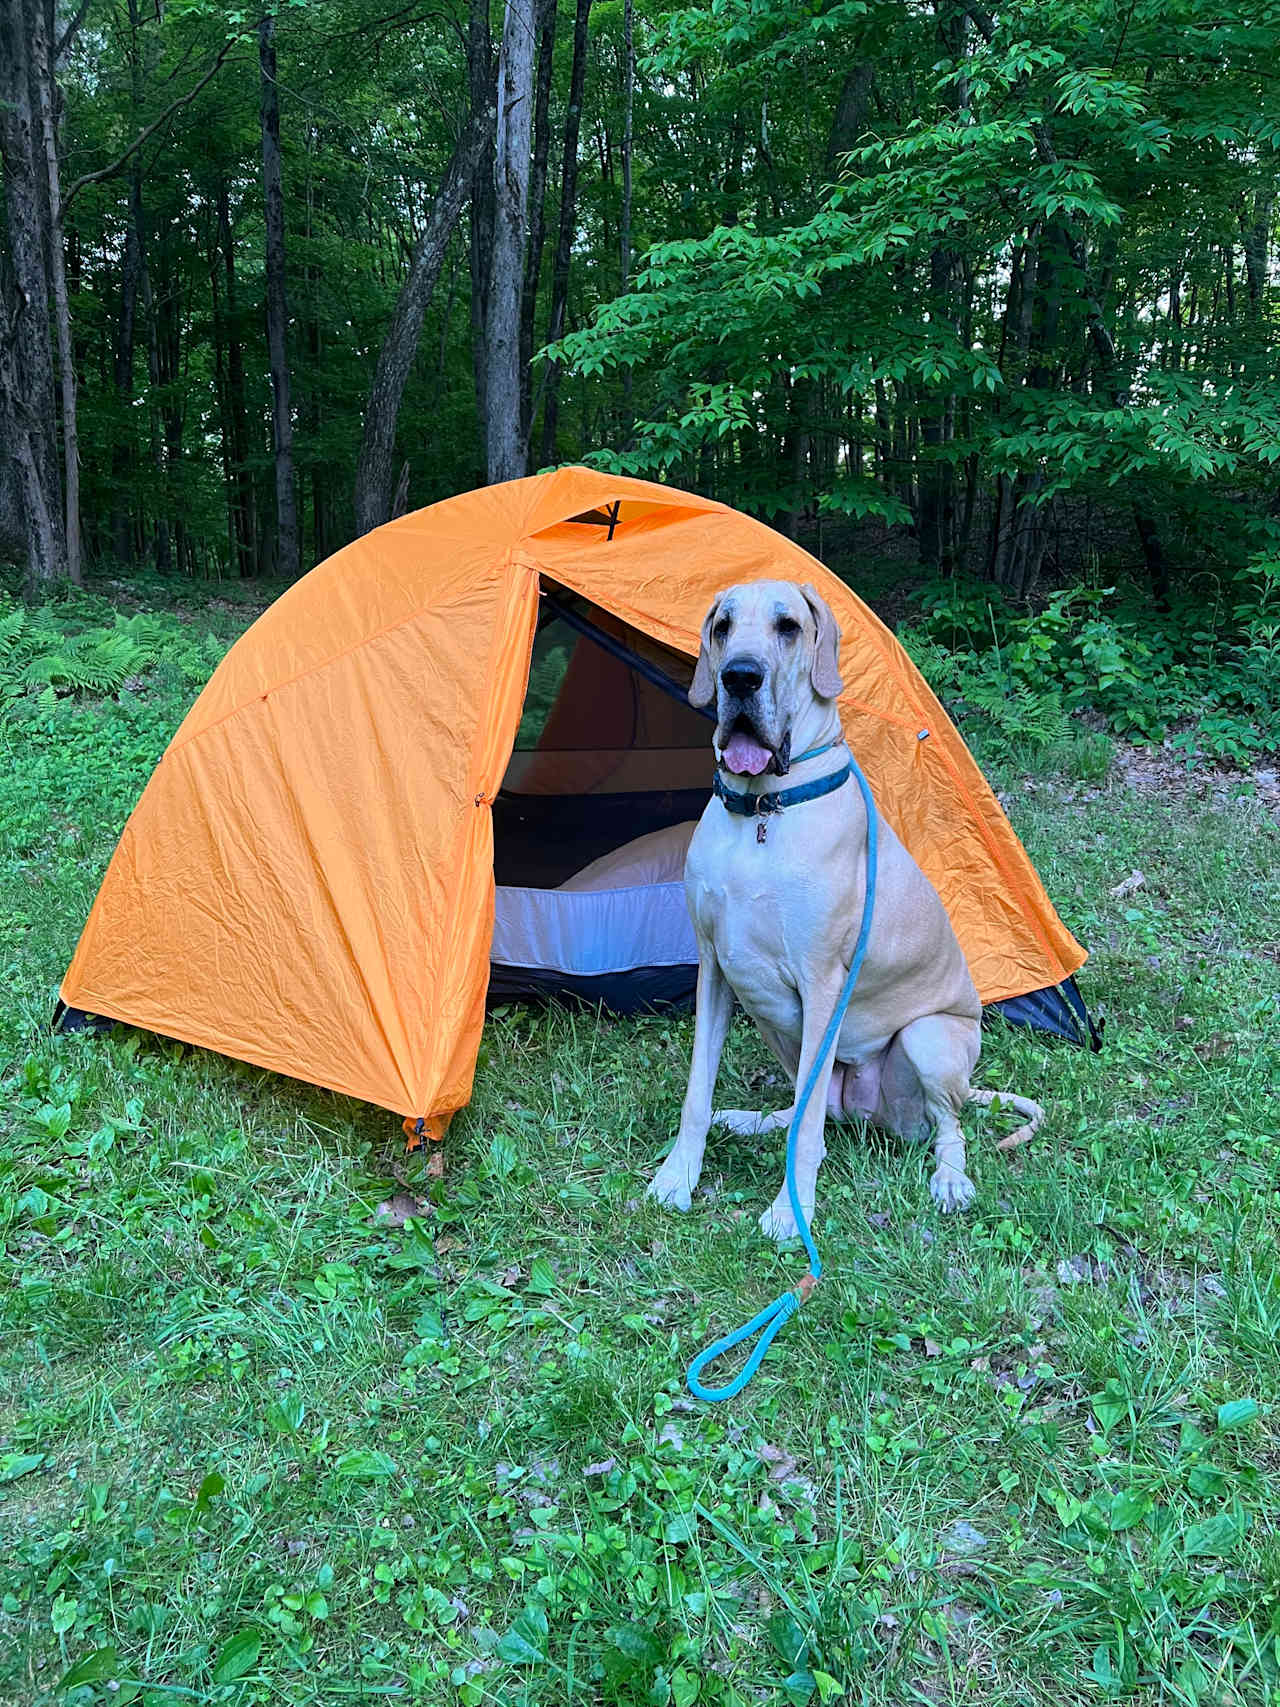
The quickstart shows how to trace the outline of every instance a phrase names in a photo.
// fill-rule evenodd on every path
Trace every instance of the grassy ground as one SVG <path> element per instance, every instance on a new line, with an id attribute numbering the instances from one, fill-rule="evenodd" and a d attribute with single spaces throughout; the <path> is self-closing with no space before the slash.
<path id="1" fill-rule="evenodd" d="M 685 1398 L 681 1372 L 695 1350 L 797 1278 L 797 1257 L 768 1248 L 754 1225 L 780 1179 L 781 1147 L 713 1138 L 707 1192 L 686 1220 L 650 1208 L 642 1186 L 676 1128 L 691 1026 L 512 1010 L 490 1024 L 473 1105 L 450 1130 L 446 1178 L 427 1182 L 388 1115 L 230 1062 L 133 1034 L 95 1041 L 46 1034 L 51 997 L 122 819 L 192 690 L 164 660 L 130 691 L 109 699 L 18 697 L 0 723 L 0 1058 L 8 1062 L 0 1111 L 0 1699 L 7 1703 L 412 1701 L 478 1703 L 982 1702 L 1280 1701 L 1280 1352 L 1276 1174 L 1280 832 L 1263 803 L 1097 777 L 1097 746 L 1062 753 L 1066 775 L 1000 775 L 1015 821 L 1068 920 L 1094 951 L 1084 984 L 1109 1024 L 1100 1057 L 992 1029 L 979 1079 L 1039 1096 L 1052 1111 L 1041 1139 L 1009 1163 L 976 1121 L 971 1152 L 980 1203 L 964 1220 L 942 1220 L 928 1202 L 926 1156 L 841 1136 L 823 1173 L 818 1231 L 829 1275 L 739 1402 L 703 1409 Z M 766 1105 L 779 1097 L 760 1047 L 739 1027 L 727 1058 L 728 1102 Z M 433 1204 L 426 1221 L 397 1227 L 375 1210 L 406 1184 Z M 1146 883 L 1122 899 L 1108 892 L 1137 866 Z M 210 620 L 223 640 L 243 618 L 223 609 Z"/>

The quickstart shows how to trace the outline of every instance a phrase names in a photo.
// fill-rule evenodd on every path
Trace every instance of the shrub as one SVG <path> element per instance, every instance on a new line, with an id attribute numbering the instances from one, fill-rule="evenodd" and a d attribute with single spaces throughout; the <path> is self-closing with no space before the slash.
<path id="1" fill-rule="evenodd" d="M 1186 594 L 1170 612 L 1157 613 L 1134 594 L 1118 595 L 1115 589 L 1074 588 L 1055 592 L 1039 612 L 1018 613 L 987 583 L 932 580 L 914 595 L 922 614 L 899 637 L 956 718 L 979 717 L 988 735 L 1006 747 L 1043 751 L 1061 742 L 1073 717 L 1094 712 L 1114 734 L 1138 741 L 1161 741 L 1177 726 L 1173 743 L 1191 762 L 1204 757 L 1243 763 L 1280 745 L 1280 559 L 1261 559 L 1224 586 L 1217 582 L 1211 598 Z"/>

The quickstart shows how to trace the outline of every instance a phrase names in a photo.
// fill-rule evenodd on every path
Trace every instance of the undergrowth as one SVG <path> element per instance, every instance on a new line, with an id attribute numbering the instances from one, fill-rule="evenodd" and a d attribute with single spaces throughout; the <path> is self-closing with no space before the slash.
<path id="1" fill-rule="evenodd" d="M 920 614 L 899 631 L 903 643 L 945 705 L 962 724 L 973 722 L 1013 754 L 1072 745 L 1073 720 L 1091 712 L 1114 735 L 1145 743 L 1165 740 L 1191 764 L 1205 760 L 1243 764 L 1280 749 L 1280 559 L 1270 558 L 1225 583 L 1216 576 L 1181 593 L 1169 612 L 1156 612 L 1135 593 L 1080 586 L 1056 592 L 1033 614 L 1013 610 L 986 582 L 935 580 L 914 595 Z M 1105 770 L 1106 742 L 1096 747 Z"/>

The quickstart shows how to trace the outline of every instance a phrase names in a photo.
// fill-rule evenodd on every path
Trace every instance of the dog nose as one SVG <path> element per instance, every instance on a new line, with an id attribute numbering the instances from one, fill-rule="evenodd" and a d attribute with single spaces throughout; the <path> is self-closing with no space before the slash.
<path id="1" fill-rule="evenodd" d="M 755 692 L 762 686 L 765 674 L 764 667 L 756 658 L 746 655 L 742 655 L 725 662 L 720 673 L 722 682 L 728 691 L 736 697 L 744 698 Z"/>

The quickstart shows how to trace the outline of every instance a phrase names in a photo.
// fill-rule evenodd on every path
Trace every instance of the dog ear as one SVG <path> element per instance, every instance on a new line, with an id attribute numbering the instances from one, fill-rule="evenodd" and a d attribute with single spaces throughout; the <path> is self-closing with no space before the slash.
<path id="1" fill-rule="evenodd" d="M 811 682 L 814 692 L 819 698 L 829 700 L 836 698 L 844 686 L 839 670 L 838 658 L 840 632 L 831 609 L 811 584 L 803 584 L 801 590 L 816 622 L 817 632 L 811 670 Z"/>
<path id="2" fill-rule="evenodd" d="M 689 703 L 699 711 L 710 705 L 715 696 L 715 685 L 710 658 L 711 630 L 720 602 L 717 597 L 708 611 L 701 628 L 700 649 L 693 679 L 688 694 Z"/>

